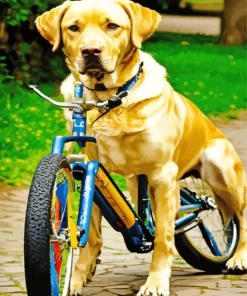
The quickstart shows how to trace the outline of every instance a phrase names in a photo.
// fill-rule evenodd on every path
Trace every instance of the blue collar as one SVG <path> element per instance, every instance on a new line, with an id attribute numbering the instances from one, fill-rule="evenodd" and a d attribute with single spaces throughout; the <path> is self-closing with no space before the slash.
<path id="1" fill-rule="evenodd" d="M 139 68 L 137 74 L 125 83 L 125 84 L 118 88 L 117 94 L 118 94 L 123 91 L 127 91 L 126 92 L 130 90 L 135 84 L 139 78 L 141 74 L 143 71 L 143 62 L 141 62 L 139 66 Z"/>
<path id="2" fill-rule="evenodd" d="M 116 95 L 124 91 L 127 92 L 133 87 L 139 78 L 141 74 L 143 71 L 143 62 L 140 62 L 139 68 L 137 74 L 129 80 L 123 85 L 119 87 L 117 92 Z M 103 85 L 105 84 L 97 83 L 95 84 L 95 88 L 90 88 L 86 86 L 83 83 L 83 87 L 87 88 L 88 90 L 95 91 L 105 91 L 109 90 Z"/>

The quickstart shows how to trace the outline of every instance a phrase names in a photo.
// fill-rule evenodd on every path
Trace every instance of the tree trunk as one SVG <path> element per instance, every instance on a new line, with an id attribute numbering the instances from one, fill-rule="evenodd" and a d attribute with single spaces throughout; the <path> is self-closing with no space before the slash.
<path id="1" fill-rule="evenodd" d="M 221 27 L 221 36 L 219 40 L 219 44 L 234 45 L 238 45 L 243 44 L 247 42 L 247 0 L 225 0 L 225 6 L 224 11 L 222 16 Z"/>
<path id="2" fill-rule="evenodd" d="M 7 31 L 7 23 L 5 19 L 5 16 L 7 12 L 8 7 L 5 5 L 0 5 L 0 49 L 5 49 L 7 45 L 9 37 Z"/>

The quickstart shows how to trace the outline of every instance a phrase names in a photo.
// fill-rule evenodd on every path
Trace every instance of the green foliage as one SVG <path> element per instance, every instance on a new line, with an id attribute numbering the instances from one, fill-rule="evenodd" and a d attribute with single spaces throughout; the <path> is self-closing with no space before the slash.
<path id="1" fill-rule="evenodd" d="M 9 7 L 7 13 L 6 19 L 7 19 L 9 25 L 16 26 L 20 26 L 22 22 L 28 21 L 33 12 L 36 11 L 41 13 L 47 10 L 52 6 L 55 6 L 60 4 L 64 1 L 58 0 L 46 1 L 32 0 L 34 1 L 20 0 L 0 0 L 0 4 L 8 4 Z"/>
<path id="2" fill-rule="evenodd" d="M 60 0 L 45 1 L 33 0 L 35 1 L 17 0 L 12 0 L 6 1 L 0 0 L 0 17 L 2 20 L 6 20 L 6 26 L 2 26 L 4 29 L 3 36 L 4 36 L 2 49 L 0 54 L 6 56 L 6 67 L 14 77 L 24 85 L 28 85 L 31 79 L 35 78 L 36 83 L 41 82 L 49 81 L 50 76 L 46 74 L 54 72 L 54 77 L 60 79 L 64 76 L 63 72 L 65 72 L 66 66 L 61 52 L 54 54 L 51 49 L 51 45 L 45 40 L 41 36 L 37 31 L 34 24 L 36 18 L 44 12 L 64 2 Z"/>
<path id="3" fill-rule="evenodd" d="M 0 86 L 5 82 L 6 82 L 13 79 L 13 76 L 12 76 L 8 74 L 8 70 L 6 68 L 6 57 L 4 56 L 0 56 Z"/>
<path id="4" fill-rule="evenodd" d="M 231 110 L 243 109 L 246 105 L 246 87 L 245 48 L 241 46 L 226 47 L 213 45 L 214 38 L 210 37 L 156 33 L 144 46 L 144 50 L 151 53 L 157 60 L 167 68 L 169 81 L 175 89 L 196 103 L 207 115 L 212 114 L 218 115 Z M 15 185 L 30 184 L 33 173 L 40 159 L 45 155 L 50 153 L 53 136 L 66 134 L 65 123 L 62 111 L 39 98 L 38 96 L 22 86 L 11 77 L 0 74 L 0 131 L 0 156 L 1 160 L 0 175 L 0 181 Z M 58 85 L 54 85 L 54 73 L 49 75 L 52 83 L 43 85 L 40 89 L 48 95 L 53 96 L 58 92 Z M 115 180 L 124 191 L 126 188 L 123 178 L 114 175 Z M 61 100 L 61 96 L 55 98 Z"/>

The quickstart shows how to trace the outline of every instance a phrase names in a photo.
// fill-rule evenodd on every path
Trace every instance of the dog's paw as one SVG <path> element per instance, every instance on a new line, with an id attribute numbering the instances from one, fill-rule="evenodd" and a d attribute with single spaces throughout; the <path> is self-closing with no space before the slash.
<path id="1" fill-rule="evenodd" d="M 83 295 L 82 292 L 83 287 L 89 282 L 93 280 L 92 279 L 95 273 L 96 267 L 96 265 L 91 265 L 90 269 L 87 273 L 83 272 L 78 273 L 74 272 L 71 279 L 70 288 L 70 296 L 79 296 Z"/>
<path id="2" fill-rule="evenodd" d="M 83 271 L 75 269 L 73 273 L 71 278 L 70 289 L 70 296 L 79 296 L 83 295 L 82 290 L 83 288 L 87 283 L 88 282 L 92 281 L 92 279 L 96 271 L 97 264 L 101 263 L 100 262 L 100 259 L 98 259 L 99 254 L 100 256 L 100 251 L 97 257 L 95 257 L 95 258 L 88 269 L 88 271 L 83 272 Z"/>
<path id="3" fill-rule="evenodd" d="M 157 285 L 157 286 L 150 284 L 146 284 L 141 287 L 139 292 L 138 292 L 137 296 L 169 296 L 169 289 L 166 288 L 168 287 L 161 285 Z"/>
<path id="4" fill-rule="evenodd" d="M 85 273 L 81 273 L 79 276 L 74 272 L 71 279 L 70 288 L 70 296 L 80 296 L 82 295 L 82 291 L 84 285 L 85 286 L 87 282 L 87 277 Z"/>
<path id="5" fill-rule="evenodd" d="M 230 258 L 226 264 L 228 270 L 233 270 L 247 271 L 247 250 L 242 250 L 244 251 L 236 252 L 234 255 L 231 259 Z"/>

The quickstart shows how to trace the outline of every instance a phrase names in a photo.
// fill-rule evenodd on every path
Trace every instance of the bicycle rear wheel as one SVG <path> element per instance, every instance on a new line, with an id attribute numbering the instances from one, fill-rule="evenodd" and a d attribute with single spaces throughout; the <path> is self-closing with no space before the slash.
<path id="1" fill-rule="evenodd" d="M 212 273 L 221 273 L 226 267 L 226 262 L 232 257 L 236 250 L 239 238 L 238 220 L 234 217 L 230 222 L 227 227 L 224 227 L 222 217 L 220 210 L 216 207 L 215 209 L 206 210 L 201 212 L 198 216 L 201 221 L 197 224 L 188 226 L 188 231 L 175 235 L 175 242 L 177 250 L 182 258 L 193 267 L 197 269 Z M 208 185 L 199 178 L 190 177 L 180 181 L 180 185 L 191 192 L 197 198 L 213 197 L 213 193 Z"/>
<path id="2" fill-rule="evenodd" d="M 28 296 L 44 295 L 49 296 L 67 296 L 69 292 L 69 288 L 73 259 L 73 251 L 70 241 L 70 224 L 68 212 L 70 199 L 70 194 L 74 188 L 74 182 L 68 161 L 64 156 L 52 154 L 43 158 L 40 162 L 35 172 L 28 197 L 25 225 L 24 244 L 24 252 L 25 272 L 27 292 Z"/>

